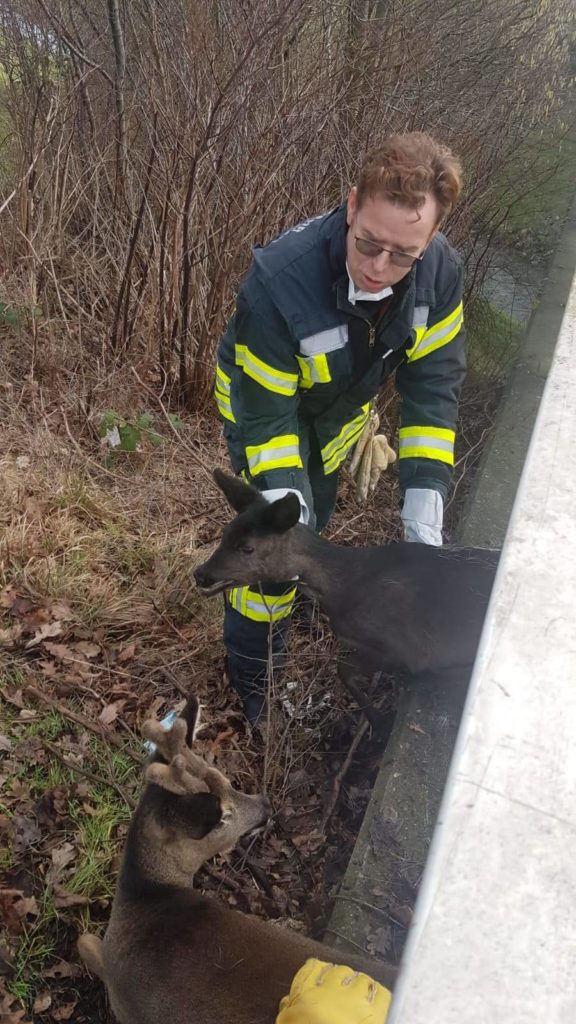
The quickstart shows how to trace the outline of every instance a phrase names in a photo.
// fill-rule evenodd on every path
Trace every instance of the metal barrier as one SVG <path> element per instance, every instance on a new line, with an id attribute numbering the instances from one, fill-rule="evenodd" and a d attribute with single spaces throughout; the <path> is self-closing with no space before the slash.
<path id="1" fill-rule="evenodd" d="M 576 1020 L 576 286 L 574 281 L 519 487 L 456 746 L 388 1024 L 574 1024 Z"/>

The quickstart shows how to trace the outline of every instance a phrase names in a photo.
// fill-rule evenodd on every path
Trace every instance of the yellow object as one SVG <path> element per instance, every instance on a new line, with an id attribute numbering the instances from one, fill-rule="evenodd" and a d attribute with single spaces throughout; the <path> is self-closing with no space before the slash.
<path id="1" fill-rule="evenodd" d="M 356 499 L 361 505 L 365 502 L 369 493 L 374 491 L 381 473 L 385 469 L 397 459 L 396 454 L 389 444 L 385 436 L 377 433 L 380 424 L 379 417 L 376 411 L 372 409 L 363 431 L 358 440 L 350 466 L 350 471 L 355 483 L 355 493 Z"/>
<path id="2" fill-rule="evenodd" d="M 276 1024 L 385 1024 L 391 1002 L 391 992 L 365 974 L 341 965 L 335 965 L 315 959 L 309 959 L 297 973 L 292 983 L 290 994 L 281 1001 Z"/>

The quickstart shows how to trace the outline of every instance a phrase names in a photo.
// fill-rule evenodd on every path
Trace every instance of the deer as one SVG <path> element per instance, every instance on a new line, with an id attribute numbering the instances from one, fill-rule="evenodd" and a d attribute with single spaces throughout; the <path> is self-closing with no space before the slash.
<path id="1" fill-rule="evenodd" d="M 196 587 L 206 598 L 238 586 L 298 579 L 298 587 L 317 601 L 347 653 L 340 661 L 339 673 L 345 685 L 352 683 L 353 673 L 385 673 L 402 682 L 459 674 L 467 677 L 471 671 L 499 557 L 497 550 L 467 547 L 435 547 L 417 543 L 398 542 L 369 547 L 340 547 L 300 522 L 301 508 L 298 496 L 292 491 L 269 503 L 255 487 L 217 468 L 213 474 L 216 483 L 237 515 L 224 528 L 219 545 L 209 559 L 194 570 Z"/>
<path id="2" fill-rule="evenodd" d="M 288 993 L 295 974 L 310 957 L 359 969 L 392 990 L 397 971 L 394 967 L 326 946 L 297 932 L 225 906 L 216 897 L 199 893 L 194 887 L 195 874 L 208 859 L 233 849 L 241 837 L 265 825 L 273 811 L 266 794 L 246 794 L 234 788 L 226 776 L 192 750 L 200 720 L 198 699 L 191 693 L 184 710 L 169 729 L 153 719 L 144 723 L 143 734 L 156 749 L 145 770 L 145 786 L 130 822 L 109 922 L 103 939 L 87 932 L 79 937 L 77 950 L 88 969 L 105 983 L 112 1010 L 120 1024 L 158 1024 L 162 1019 L 181 1024 L 274 1024 L 282 997 Z"/>

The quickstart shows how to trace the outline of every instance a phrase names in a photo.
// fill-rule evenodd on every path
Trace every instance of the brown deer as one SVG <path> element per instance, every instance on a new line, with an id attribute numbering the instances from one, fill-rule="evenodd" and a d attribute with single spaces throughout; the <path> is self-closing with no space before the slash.
<path id="1" fill-rule="evenodd" d="M 194 891 L 194 875 L 208 858 L 233 848 L 241 836 L 266 822 L 272 810 L 266 796 L 238 793 L 220 771 L 208 765 L 190 749 L 198 724 L 198 702 L 191 696 L 183 713 L 168 731 L 155 721 L 144 723 L 143 734 L 156 745 L 155 760 L 146 768 L 146 785 L 131 821 L 109 924 L 103 940 L 89 933 L 79 937 L 78 950 L 89 969 L 104 981 L 113 1010 L 120 1024 L 156 1024 L 164 1020 L 176 1024 L 274 1024 L 281 998 L 289 992 L 293 977 L 308 958 L 314 957 L 359 968 L 391 989 L 396 969 L 337 951 L 287 929 L 227 908 L 215 898 Z"/>

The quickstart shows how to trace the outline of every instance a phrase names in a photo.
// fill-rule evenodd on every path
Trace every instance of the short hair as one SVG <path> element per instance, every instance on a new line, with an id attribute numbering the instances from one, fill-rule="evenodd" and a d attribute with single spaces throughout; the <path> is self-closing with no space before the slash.
<path id="1" fill-rule="evenodd" d="M 439 212 L 439 222 L 443 220 L 455 205 L 462 188 L 461 165 L 449 148 L 437 142 L 425 132 L 393 134 L 379 146 L 368 152 L 362 165 L 358 182 L 356 198 L 358 209 L 367 198 L 384 197 L 398 204 L 417 210 L 423 205 L 428 194 L 432 194 L 437 201 Z"/>

